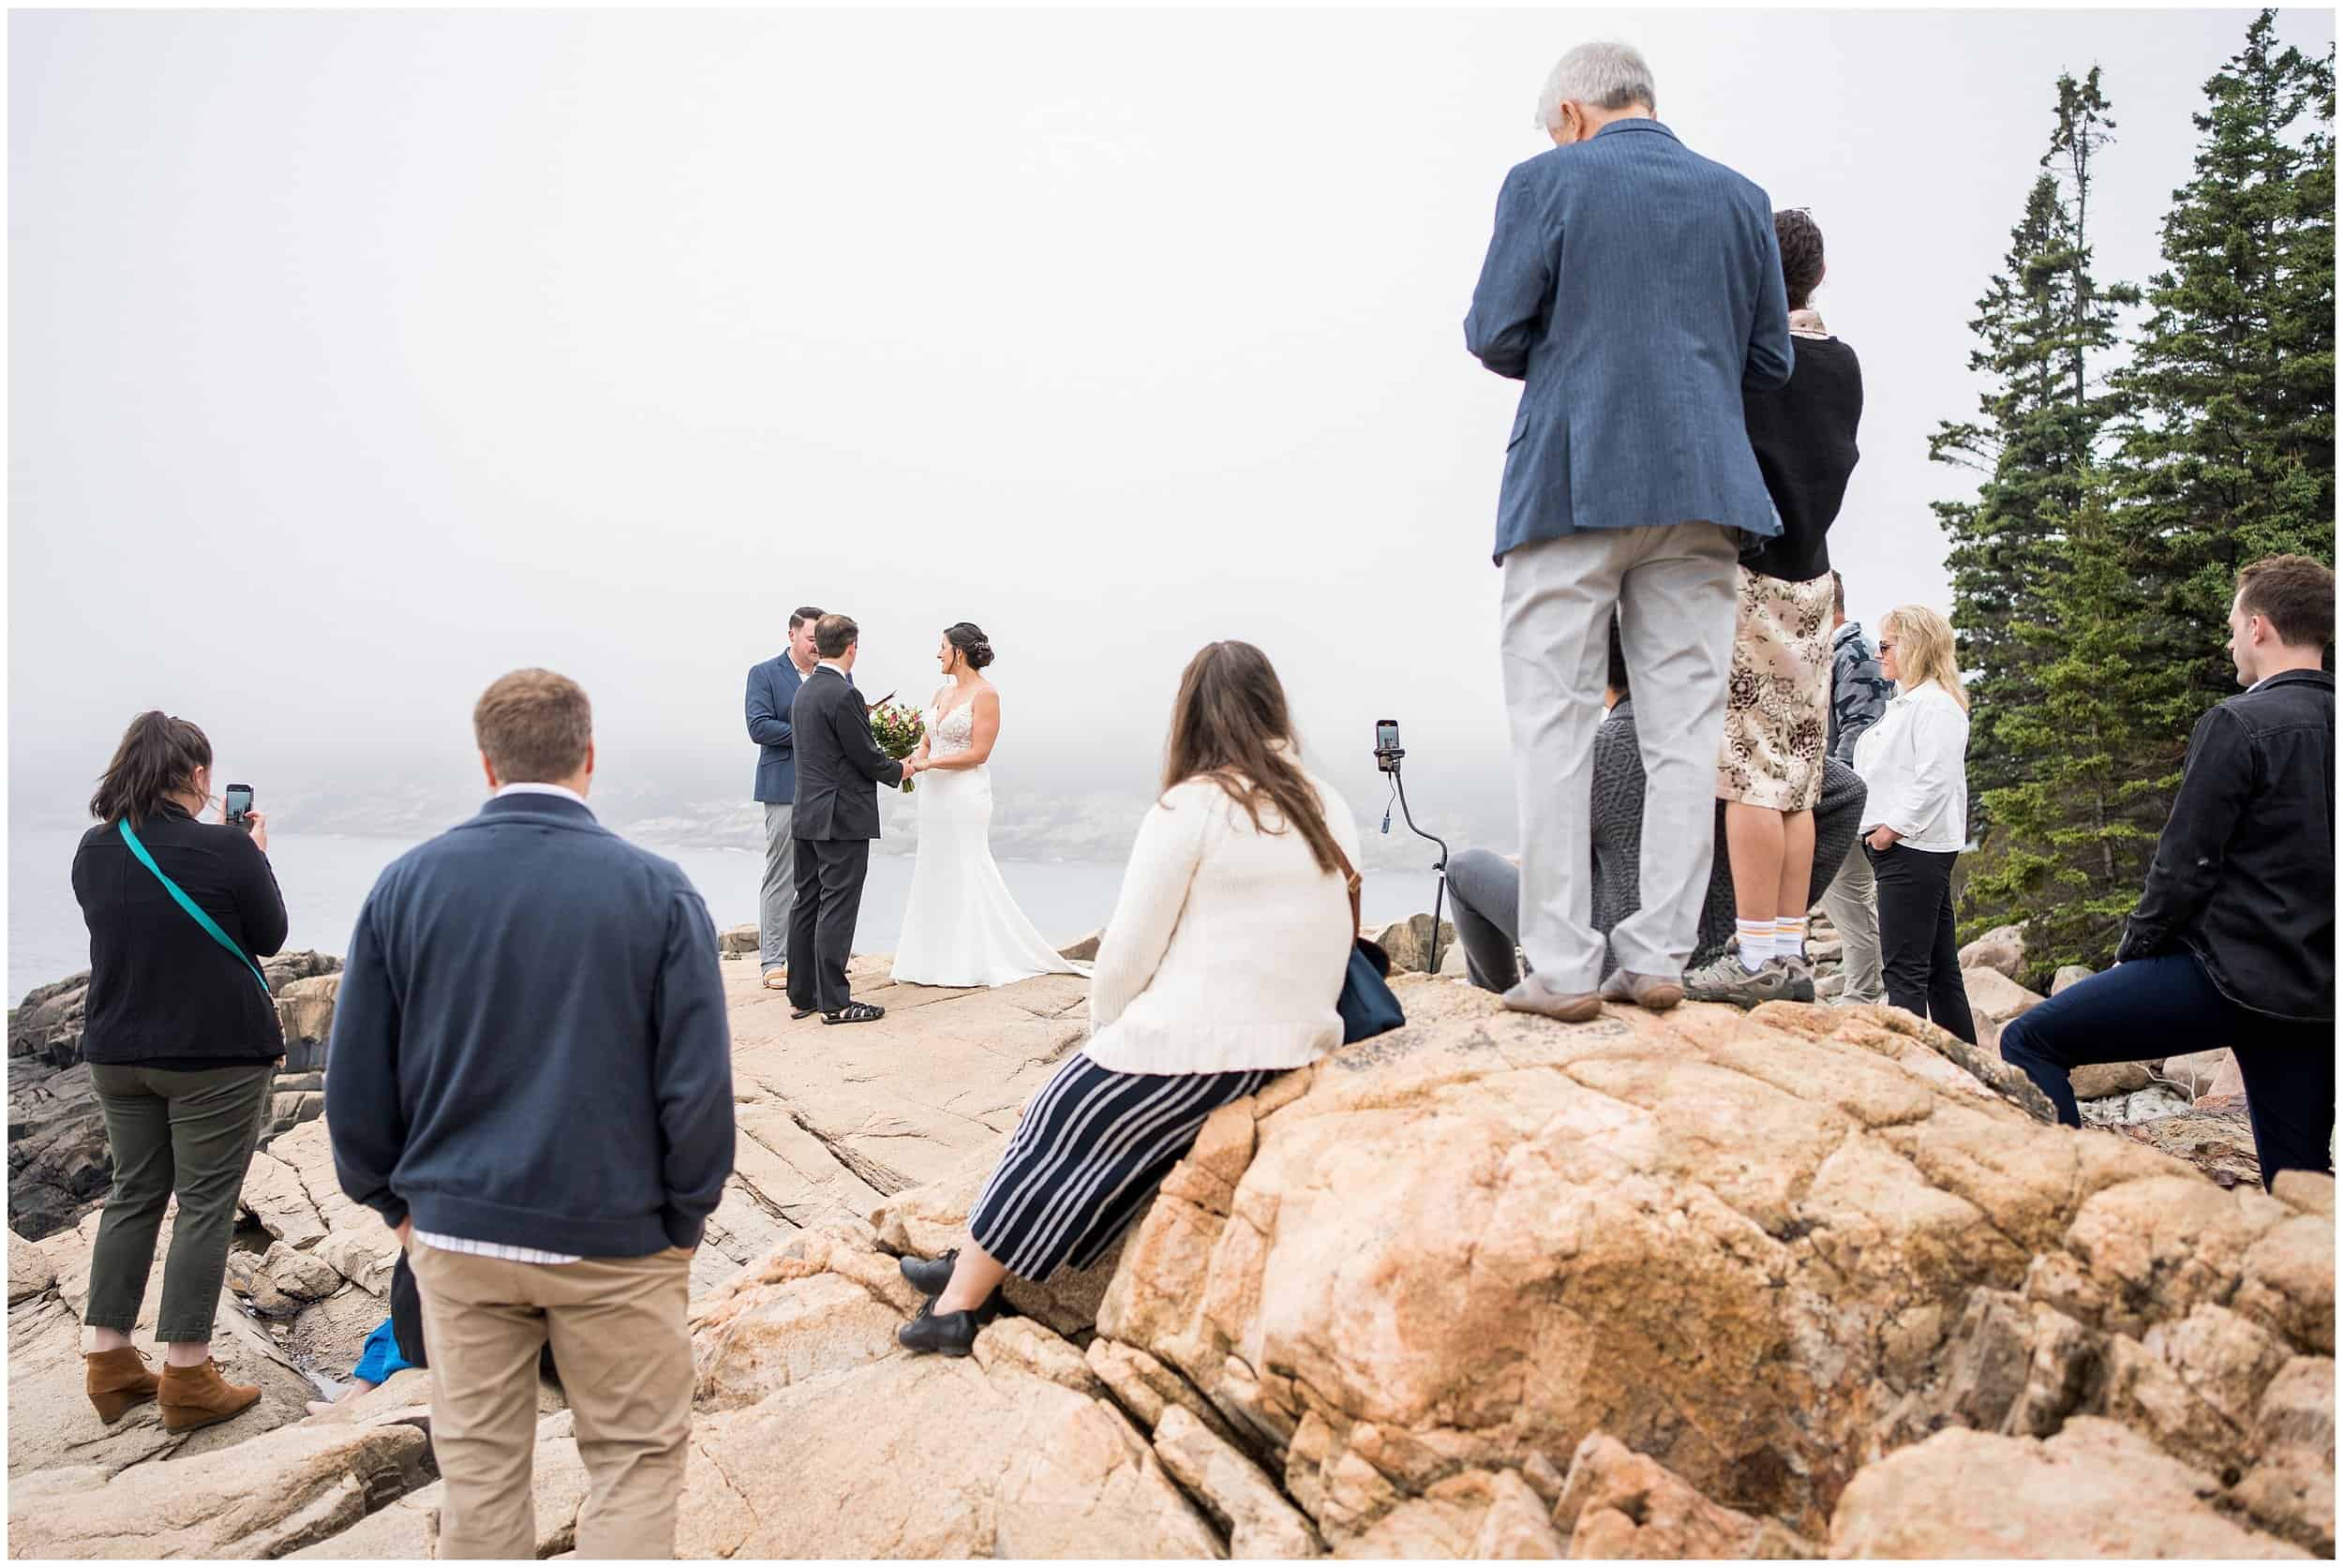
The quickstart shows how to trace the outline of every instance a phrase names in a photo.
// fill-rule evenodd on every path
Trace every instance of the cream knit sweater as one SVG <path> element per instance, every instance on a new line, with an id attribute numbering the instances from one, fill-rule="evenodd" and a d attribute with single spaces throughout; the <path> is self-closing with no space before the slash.
<path id="1" fill-rule="evenodd" d="M 1090 1003 L 1092 1034 L 1085 1053 L 1098 1065 L 1117 1071 L 1182 1074 L 1294 1068 L 1310 1063 L 1342 1041 L 1336 1004 L 1354 935 L 1343 877 L 1319 869 L 1300 831 L 1257 832 L 1246 813 L 1216 783 L 1190 780 L 1168 791 L 1143 820 L 1095 967 Z M 1312 775 L 1331 832 L 1355 867 L 1360 856 L 1357 829 L 1345 800 Z M 1273 808 L 1263 807 L 1263 828 L 1284 827 Z"/>

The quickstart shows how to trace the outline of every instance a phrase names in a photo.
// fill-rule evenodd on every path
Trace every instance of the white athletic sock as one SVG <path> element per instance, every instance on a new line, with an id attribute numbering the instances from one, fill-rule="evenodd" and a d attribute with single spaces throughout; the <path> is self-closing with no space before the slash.
<path id="1" fill-rule="evenodd" d="M 1745 972 L 1754 973 L 1762 968 L 1774 950 L 1774 922 L 1770 920 L 1754 921 L 1737 918 L 1737 954 Z"/>
<path id="2" fill-rule="evenodd" d="M 1809 925 L 1807 917 L 1778 918 L 1774 923 L 1775 950 L 1779 956 L 1794 960 L 1803 958 Z"/>

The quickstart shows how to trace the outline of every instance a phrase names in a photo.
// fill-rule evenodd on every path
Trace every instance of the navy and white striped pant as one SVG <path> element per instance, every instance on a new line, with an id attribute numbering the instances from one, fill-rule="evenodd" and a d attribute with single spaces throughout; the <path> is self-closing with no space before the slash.
<path id="1" fill-rule="evenodd" d="M 1259 1091 L 1285 1069 L 1191 1074 L 1141 1074 L 1109 1070 L 1077 1052 L 1027 1105 L 1013 1139 L 969 1217 L 973 1240 L 1011 1273 L 1027 1280 L 1045 1280 L 1061 1263 L 1082 1269 L 1096 1263 L 1131 1222 L 1169 1172 L 1190 1148 L 1211 1112 Z"/>

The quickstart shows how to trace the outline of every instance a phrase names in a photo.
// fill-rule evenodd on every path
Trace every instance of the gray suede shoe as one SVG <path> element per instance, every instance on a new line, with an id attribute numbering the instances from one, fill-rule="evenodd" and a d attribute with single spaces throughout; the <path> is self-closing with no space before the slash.
<path id="1" fill-rule="evenodd" d="M 1509 1009 L 1531 1013 L 1566 1023 L 1590 1022 L 1601 1014 L 1602 999 L 1597 991 L 1560 994 L 1546 991 L 1534 976 L 1525 978 L 1502 995 L 1502 1005 Z"/>
<path id="2" fill-rule="evenodd" d="M 1667 977 L 1638 974 L 1618 969 L 1604 981 L 1598 993 L 1604 1001 L 1634 1005 L 1653 1013 L 1670 1010 L 1684 998 L 1685 989 L 1680 979 Z"/>

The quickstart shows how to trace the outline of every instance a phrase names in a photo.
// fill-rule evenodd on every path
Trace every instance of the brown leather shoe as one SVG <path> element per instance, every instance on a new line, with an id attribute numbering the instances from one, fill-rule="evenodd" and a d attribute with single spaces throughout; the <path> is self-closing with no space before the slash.
<path id="1" fill-rule="evenodd" d="M 1502 1005 L 1509 1009 L 1532 1013 L 1565 1023 L 1588 1022 L 1599 1017 L 1603 999 L 1597 992 L 1559 994 L 1546 991 L 1533 976 L 1527 976 L 1502 995 Z"/>
<path id="2" fill-rule="evenodd" d="M 143 1353 L 133 1346 L 89 1353 L 85 1357 L 85 1391 L 103 1422 L 110 1425 L 118 1421 L 135 1405 L 157 1396 L 159 1382 L 156 1373 L 147 1366 Z"/>
<path id="3" fill-rule="evenodd" d="M 260 1400 L 262 1391 L 258 1385 L 236 1385 L 229 1382 L 221 1376 L 216 1360 L 187 1368 L 165 1363 L 157 1394 L 164 1429 L 174 1432 L 187 1431 L 225 1421 L 250 1408 Z"/>
<path id="4" fill-rule="evenodd" d="M 1663 1012 L 1671 1009 L 1683 1000 L 1684 989 L 1679 978 L 1641 974 L 1616 969 L 1602 986 L 1599 994 L 1605 1001 L 1633 1004 L 1651 1012 Z"/>

